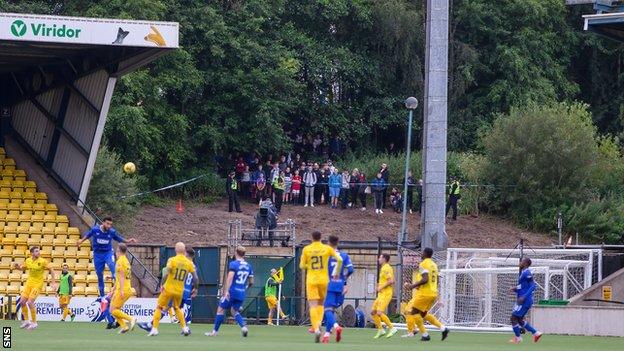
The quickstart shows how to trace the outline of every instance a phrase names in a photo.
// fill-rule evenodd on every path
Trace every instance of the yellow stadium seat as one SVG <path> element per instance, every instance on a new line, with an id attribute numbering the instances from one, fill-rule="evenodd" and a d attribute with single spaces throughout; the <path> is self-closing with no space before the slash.
<path id="1" fill-rule="evenodd" d="M 28 247 L 37 246 L 41 245 L 41 241 L 37 239 L 29 238 L 27 241 L 27 243 Z"/>
<path id="2" fill-rule="evenodd" d="M 66 239 L 62 238 L 55 237 L 53 240 L 53 246 L 58 247 L 62 247 L 64 250 Z"/>
<path id="3" fill-rule="evenodd" d="M 73 279 L 75 283 L 85 283 L 87 282 L 86 275 L 79 274 L 75 274 L 77 275 L 74 275 L 74 279 Z"/>
<path id="4" fill-rule="evenodd" d="M 0 192 L 7 192 L 7 193 L 12 191 L 12 182 L 7 180 L 0 180 Z"/>
<path id="5" fill-rule="evenodd" d="M 53 228 L 43 227 L 42 230 L 43 238 L 46 238 L 52 240 L 54 239 L 54 230 Z"/>
<path id="6" fill-rule="evenodd" d="M 4 271 L 0 271 L 0 281 L 3 282 L 8 282 L 9 280 L 9 272 L 7 272 L 3 270 Z M 0 285 L 5 285 L 3 284 L 5 283 L 1 284 Z"/>
<path id="7" fill-rule="evenodd" d="M 32 225 L 34 227 L 39 228 L 39 230 L 43 227 L 44 219 L 43 215 L 39 215 L 33 214 L 31 217 Z M 32 212 L 34 213 L 34 211 Z"/>
<path id="8" fill-rule="evenodd" d="M 96 274 L 90 274 L 88 275 L 87 276 L 87 283 L 91 284 L 99 282 Z"/>
<path id="9" fill-rule="evenodd" d="M 21 169 L 16 169 L 14 173 L 14 179 L 20 181 L 26 181 L 27 175 L 25 171 Z"/>
<path id="10" fill-rule="evenodd" d="M 70 243 L 66 242 L 65 245 L 65 256 L 67 257 L 69 256 L 77 258 L 78 249 L 75 245 L 75 242 L 72 246 Z"/>
<path id="11" fill-rule="evenodd" d="M 29 234 L 30 226 L 18 226 L 16 229 L 17 235 L 19 236 L 23 236 L 26 238 L 28 238 Z"/>
<path id="12" fill-rule="evenodd" d="M 21 203 L 16 203 L 12 202 L 7 205 L 8 211 L 9 214 L 17 216 L 16 217 L 16 219 L 19 217 L 20 213 L 20 207 Z"/>
<path id="13" fill-rule="evenodd" d="M 0 270 L 10 270 L 11 268 L 11 262 L 6 262 L 0 261 Z M 7 255 L 10 255 L 10 251 L 9 253 L 8 250 L 4 249 L 0 249 L 0 257 L 4 251 L 5 253 L 6 251 Z M 9 257 L 10 259 L 10 256 Z"/>
<path id="14" fill-rule="evenodd" d="M 11 254 L 13 249 L 11 248 L 12 249 L 7 248 L 7 246 L 3 244 L 2 248 L 0 248 L 0 263 L 3 267 L 8 264 L 9 266 L 12 262 Z"/>
<path id="15" fill-rule="evenodd" d="M 21 264 L 25 261 L 26 257 L 27 256 L 21 256 L 19 257 L 15 257 L 13 258 L 13 262 L 20 264 Z M 27 250 L 26 252 L 28 253 Z"/>
<path id="16" fill-rule="evenodd" d="M 33 181 L 26 181 L 25 180 L 24 185 L 25 192 L 30 193 L 35 193 L 37 188 L 36 183 Z"/>
<path id="17" fill-rule="evenodd" d="M 0 219 L 4 219 L 8 213 L 8 204 L 6 203 L 0 203 Z"/>
<path id="18" fill-rule="evenodd" d="M 81 248 L 77 253 L 77 258 L 78 256 L 79 260 L 81 259 L 86 259 L 88 262 L 89 258 L 90 260 L 91 254 L 90 250 L 83 250 L 83 248 Z"/>
<path id="19" fill-rule="evenodd" d="M 18 295 L 20 291 L 19 290 L 20 286 L 18 285 L 11 285 L 6 287 L 6 294 L 10 296 L 16 296 Z"/>
<path id="20" fill-rule="evenodd" d="M 47 203 L 48 198 L 46 193 L 40 192 L 36 192 L 35 195 L 36 203 L 38 204 L 42 204 L 46 205 Z"/>
<path id="21" fill-rule="evenodd" d="M 30 192 L 23 192 L 22 195 L 22 203 L 26 204 L 30 204 L 32 205 L 36 203 L 35 194 L 36 193 Z"/>
<path id="22" fill-rule="evenodd" d="M 20 214 L 18 217 L 19 222 L 25 224 L 20 224 L 20 226 L 25 226 L 29 227 L 31 226 L 32 214 Z M 20 206 L 24 206 L 23 204 Z"/>
<path id="23" fill-rule="evenodd" d="M 72 294 L 75 296 L 84 296 L 85 294 L 85 290 L 84 286 L 80 285 L 75 285 L 72 290 Z"/>
<path id="24" fill-rule="evenodd" d="M 8 277 L 9 281 L 21 281 L 22 273 L 20 272 L 11 272 Z"/>
<path id="25" fill-rule="evenodd" d="M 33 211 L 35 215 L 41 215 L 41 216 L 45 215 L 45 204 L 38 204 L 38 203 L 33 205 Z"/>
<path id="26" fill-rule="evenodd" d="M 40 240 L 41 245 L 44 246 L 53 246 L 53 239 L 48 237 L 42 237 Z"/>
<path id="27" fill-rule="evenodd" d="M 76 271 L 87 271 L 88 269 L 88 262 L 80 262 L 80 261 L 76 263 L 75 268 Z M 79 274 L 78 272 L 77 274 Z"/>
<path id="28" fill-rule="evenodd" d="M 54 290 L 52 286 L 47 286 L 45 290 L 47 296 L 48 294 L 48 296 L 55 295 L 57 293 L 58 289 Z"/>
<path id="29" fill-rule="evenodd" d="M 77 262 L 77 260 L 75 257 L 71 256 L 70 257 L 71 253 L 66 252 L 65 255 L 65 263 L 67 263 L 70 267 L 74 267 Z"/>
<path id="30" fill-rule="evenodd" d="M 61 269 L 61 265 L 62 264 L 55 261 L 53 262 L 49 262 L 48 267 L 56 271 L 58 271 Z"/>
<path id="31" fill-rule="evenodd" d="M 21 249 L 27 249 L 28 247 L 27 240 L 29 239 L 26 237 L 18 236 L 15 240 L 15 247 Z"/>
<path id="32" fill-rule="evenodd" d="M 54 204 L 47 204 L 46 207 L 46 214 L 49 215 L 54 215 L 54 216 L 58 215 L 58 209 L 56 205 Z"/>
<path id="33" fill-rule="evenodd" d="M 85 289 L 85 294 L 88 296 L 99 296 L 99 291 L 97 287 L 95 286 L 87 286 Z"/>
<path id="34" fill-rule="evenodd" d="M 4 159 L 3 164 L 4 166 L 11 165 L 15 166 L 16 164 L 14 159 L 8 157 Z"/>
<path id="35" fill-rule="evenodd" d="M 3 248 L 7 248 L 11 247 L 11 248 L 15 246 L 15 237 L 3 237 L 1 243 L 2 241 L 2 246 Z"/>
<path id="36" fill-rule="evenodd" d="M 10 198 L 11 200 L 16 199 L 20 200 L 21 203 L 22 196 L 22 192 L 12 191 L 10 194 Z"/>
<path id="37" fill-rule="evenodd" d="M 7 215 L 5 218 L 5 226 L 8 227 L 17 227 L 19 223 L 19 219 L 18 215 L 12 214 L 7 214 Z"/>
<path id="38" fill-rule="evenodd" d="M 42 238 L 42 228 L 34 227 L 30 227 L 29 230 L 29 234 L 30 238 L 35 238 L 33 239 L 41 240 Z"/>
<path id="39" fill-rule="evenodd" d="M 8 294 L 6 292 L 7 286 L 3 284 L 0 284 L 0 295 L 4 295 Z M 13 308 L 12 310 L 14 310 Z"/>
<path id="40" fill-rule="evenodd" d="M 58 227 L 54 229 L 55 236 L 56 238 L 60 238 L 64 240 L 67 240 L 67 228 Z"/>
<path id="41" fill-rule="evenodd" d="M 17 248 L 12 251 L 12 256 L 13 258 L 22 257 L 26 257 L 28 252 L 21 248 Z"/>
<path id="42" fill-rule="evenodd" d="M 69 221 L 66 215 L 57 215 L 56 218 L 57 227 L 63 227 L 67 229 L 69 226 Z M 50 206 L 49 204 L 48 206 Z"/>
<path id="43" fill-rule="evenodd" d="M 68 238 L 67 240 L 66 238 L 66 246 L 71 247 L 75 250 L 72 251 L 77 251 L 77 240 Z"/>
<path id="44" fill-rule="evenodd" d="M 20 180 L 17 180 L 12 182 L 12 186 L 11 187 L 13 192 L 20 192 L 20 193 L 24 192 L 24 182 Z"/>
<path id="45" fill-rule="evenodd" d="M 46 260 L 50 260 L 52 257 L 51 253 L 52 249 L 51 246 L 49 247 L 41 247 L 40 254 L 40 256 L 46 259 Z"/>
<path id="46" fill-rule="evenodd" d="M 12 191 L 7 191 L 4 190 L 0 191 L 0 198 L 3 199 L 10 199 L 10 192 Z M 3 182 L 5 182 L 4 180 Z"/>
<path id="47" fill-rule="evenodd" d="M 12 181 L 14 180 L 14 170 L 4 168 L 7 166 L 5 166 L 1 172 L 0 170 L 0 175 L 1 175 L 3 180 L 7 180 Z"/>
<path id="48" fill-rule="evenodd" d="M 53 259 L 60 258 L 64 258 L 64 247 L 56 247 L 56 245 L 52 251 L 52 255 Z M 55 262 L 57 261 L 55 260 L 54 260 Z"/>

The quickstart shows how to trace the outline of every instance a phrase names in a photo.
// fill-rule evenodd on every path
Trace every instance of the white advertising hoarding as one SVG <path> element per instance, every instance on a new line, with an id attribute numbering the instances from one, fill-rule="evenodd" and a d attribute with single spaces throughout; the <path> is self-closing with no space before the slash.
<path id="1" fill-rule="evenodd" d="M 73 297 L 70 302 L 69 307 L 72 312 L 76 315 L 74 321 L 83 322 L 97 322 L 106 321 L 108 310 L 102 312 L 100 308 L 100 302 L 96 301 L 96 297 Z M 130 298 L 124 305 L 122 310 L 132 317 L 136 318 L 138 322 L 151 322 L 153 318 L 153 312 L 156 306 L 157 298 Z M 62 316 L 62 310 L 59 305 L 59 301 L 58 297 L 40 297 L 36 299 L 35 304 L 37 311 L 37 320 L 44 321 L 59 321 Z M 160 323 L 170 323 L 171 319 L 166 312 Z M 185 308 L 184 310 L 185 316 L 189 311 Z M 20 314 L 18 306 L 18 315 Z"/>
<path id="2" fill-rule="evenodd" d="M 0 40 L 7 40 L 79 44 L 100 45 L 146 47 L 175 48 L 179 47 L 179 25 L 175 22 L 157 22 L 126 20 L 53 16 L 7 13 L 0 13 Z"/>

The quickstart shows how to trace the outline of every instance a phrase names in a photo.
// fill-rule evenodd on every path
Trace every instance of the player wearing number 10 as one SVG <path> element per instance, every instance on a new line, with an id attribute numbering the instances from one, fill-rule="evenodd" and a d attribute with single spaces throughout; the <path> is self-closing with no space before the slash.
<path id="1" fill-rule="evenodd" d="M 183 295 L 185 282 L 189 273 L 193 274 L 193 291 L 192 296 L 196 295 L 198 283 L 198 277 L 193 262 L 186 257 L 186 249 L 184 243 L 178 242 L 175 246 L 176 255 L 168 260 L 166 270 L 163 275 L 163 279 L 164 283 L 161 288 L 161 292 L 158 298 L 153 320 L 152 325 L 152 329 L 148 335 L 153 336 L 158 335 L 158 327 L 163 313 L 168 307 L 170 302 L 173 301 L 173 307 L 182 329 L 182 334 L 188 336 L 190 331 L 186 324 L 183 313 L 180 308 Z"/>
<path id="2" fill-rule="evenodd" d="M 229 272 L 223 288 L 224 293 L 221 299 L 218 309 L 214 327 L 212 332 L 205 333 L 206 336 L 216 337 L 221 325 L 225 319 L 225 311 L 229 308 L 237 323 L 241 328 L 242 337 L 247 337 L 248 331 L 244 319 L 239 311 L 245 299 L 247 288 L 253 285 L 254 275 L 253 270 L 250 264 L 244 260 L 246 249 L 239 245 L 236 249 L 235 260 L 231 261 L 228 268 Z"/>
<path id="3" fill-rule="evenodd" d="M 326 296 L 329 280 L 328 274 L 329 258 L 334 257 L 337 263 L 334 267 L 332 274 L 332 279 L 338 279 L 343 260 L 341 256 L 330 246 L 321 243 L 321 233 L 316 231 L 311 234 L 313 242 L 305 247 L 302 252 L 299 268 L 306 271 L 306 291 L 312 328 L 315 335 L 315 342 L 320 342 L 321 333 L 320 328 L 324 313 L 323 302 Z"/>

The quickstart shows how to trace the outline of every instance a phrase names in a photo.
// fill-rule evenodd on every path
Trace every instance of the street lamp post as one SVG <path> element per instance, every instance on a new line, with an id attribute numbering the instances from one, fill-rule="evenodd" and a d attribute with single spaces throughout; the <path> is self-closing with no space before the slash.
<path id="1" fill-rule="evenodd" d="M 405 105 L 409 112 L 407 131 L 407 137 L 405 165 L 404 175 L 403 194 L 402 198 L 403 202 L 402 217 L 401 229 L 398 235 L 397 246 L 397 254 L 400 265 L 398 271 L 398 283 L 399 288 L 398 301 L 400 303 L 402 296 L 403 285 L 402 276 L 402 266 L 403 262 L 402 251 L 402 241 L 407 238 L 407 216 L 408 210 L 407 206 L 408 182 L 408 175 L 410 166 L 411 152 L 412 127 L 413 121 L 413 112 L 418 106 L 418 100 L 414 97 L 408 97 L 405 101 Z"/>

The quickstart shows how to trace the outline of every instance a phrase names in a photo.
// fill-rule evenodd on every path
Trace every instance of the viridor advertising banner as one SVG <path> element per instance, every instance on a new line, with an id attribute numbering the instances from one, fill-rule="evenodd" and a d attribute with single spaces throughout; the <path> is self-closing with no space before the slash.
<path id="1" fill-rule="evenodd" d="M 106 321 L 107 314 L 109 313 L 108 309 L 102 311 L 100 302 L 94 297 L 73 297 L 70 302 L 69 307 L 71 311 L 75 313 L 75 317 L 74 321 L 81 322 L 97 322 Z M 153 312 L 156 306 L 157 298 L 129 298 L 122 308 L 123 311 L 132 317 L 136 318 L 138 322 L 148 322 L 153 320 Z M 62 310 L 59 305 L 59 301 L 58 297 L 48 297 L 40 296 L 35 300 L 35 304 L 37 311 L 37 320 L 42 321 L 59 321 L 62 316 Z M 167 311 L 164 315 L 161 323 L 171 323 L 171 319 Z M 186 306 L 183 310 L 185 317 L 189 312 Z M 17 313 L 19 314 L 19 304 Z"/>
<path id="2" fill-rule="evenodd" d="M 179 44 L 179 27 L 177 22 L 157 22 L 126 20 L 88 18 L 5 13 L 0 13 L 0 40 L 7 40 L 100 45 L 172 48 L 177 48 Z"/>

